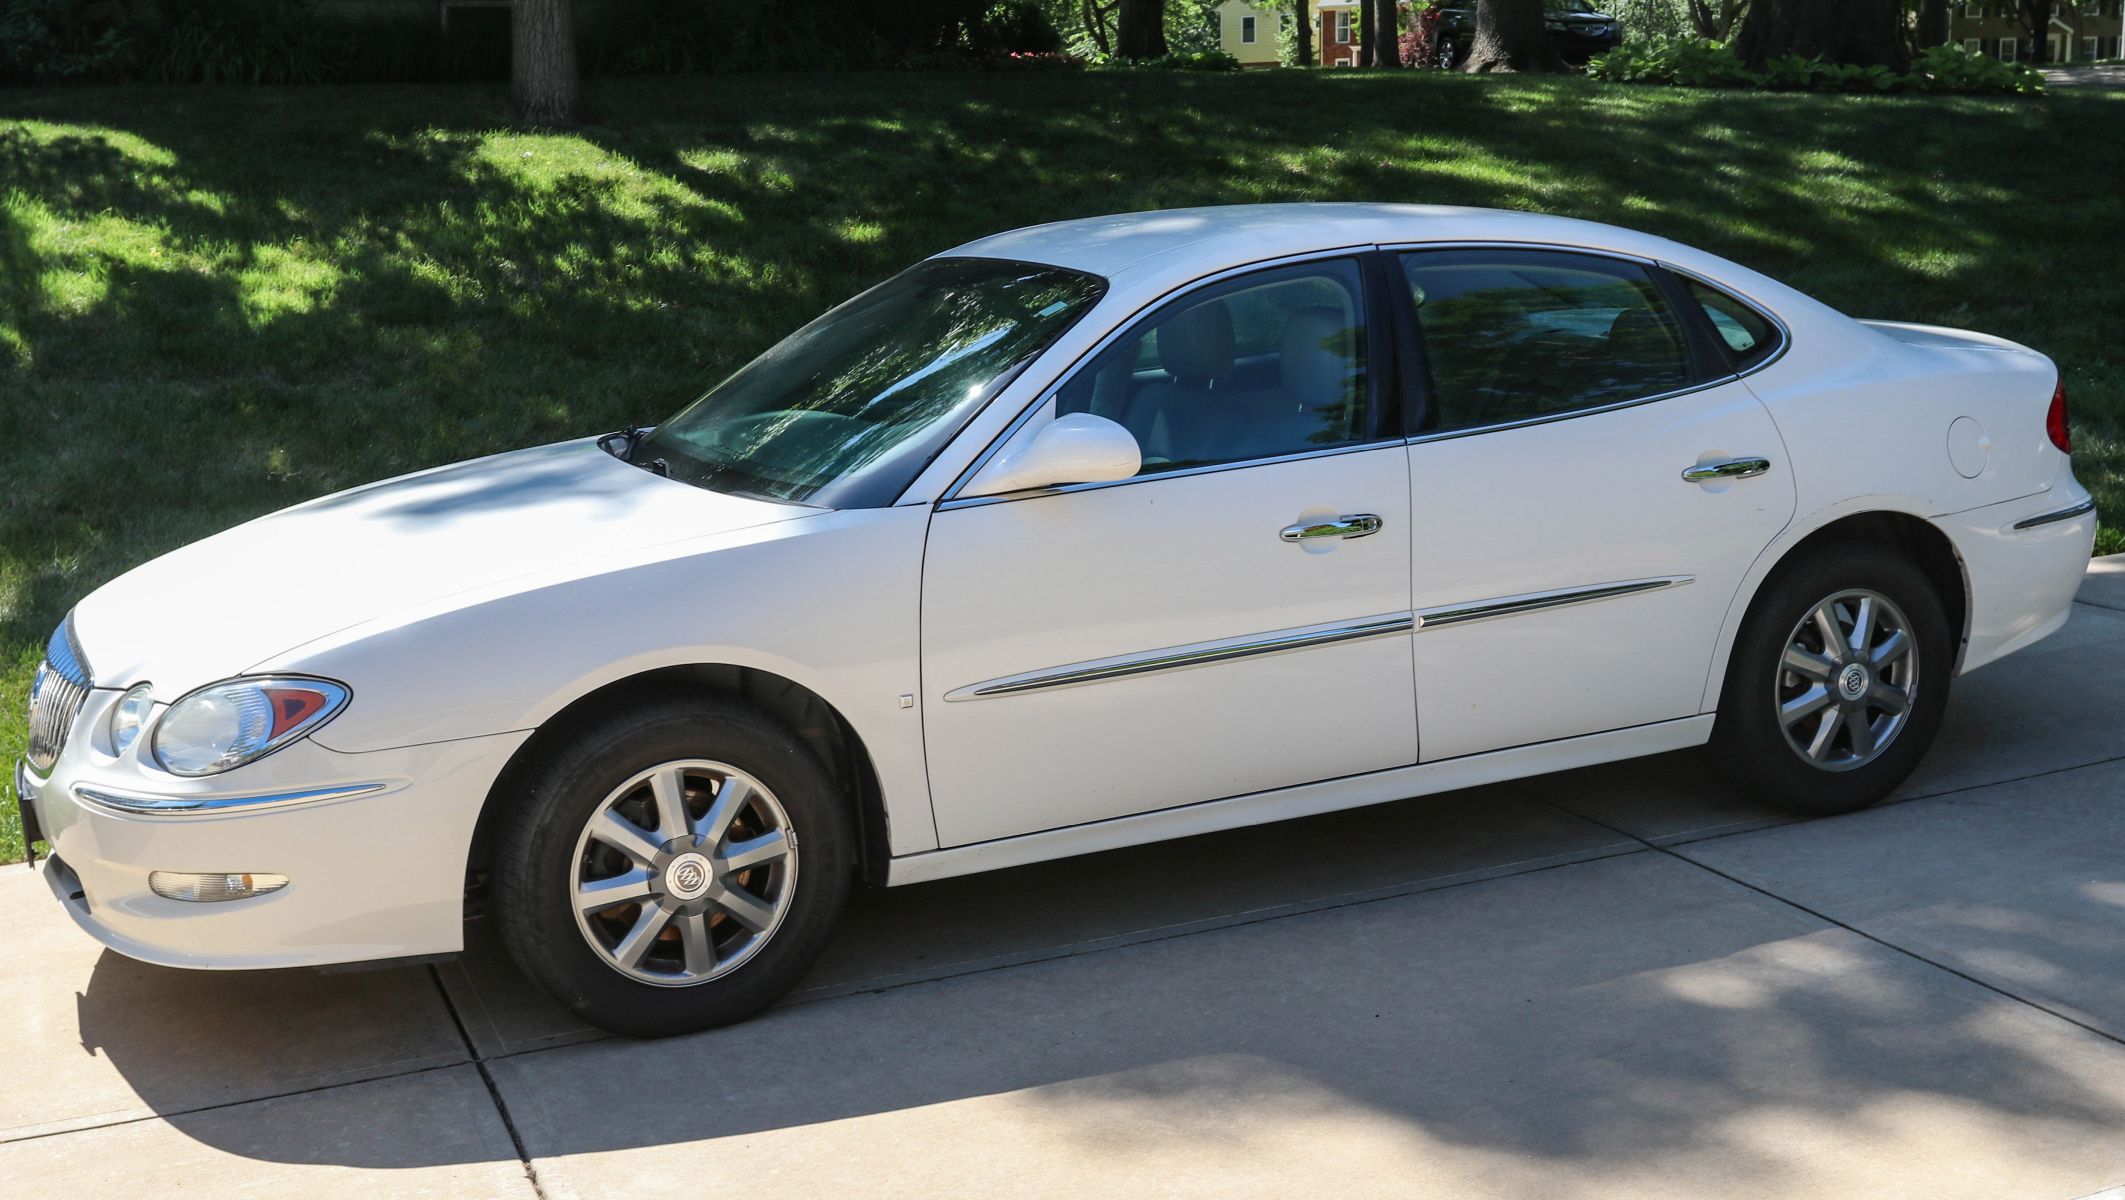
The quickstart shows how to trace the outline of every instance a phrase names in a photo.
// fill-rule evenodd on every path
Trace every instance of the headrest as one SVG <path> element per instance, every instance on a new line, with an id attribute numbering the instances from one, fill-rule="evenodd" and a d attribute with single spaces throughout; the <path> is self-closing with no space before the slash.
<path id="1" fill-rule="evenodd" d="M 1282 335 L 1280 359 L 1283 391 L 1304 409 L 1320 410 L 1346 401 L 1354 366 L 1350 325 L 1338 309 L 1324 305 L 1295 310 L 1287 319 Z"/>
<path id="2" fill-rule="evenodd" d="M 1233 322 L 1224 302 L 1213 300 L 1190 308 L 1161 324 L 1157 332 L 1157 344 L 1163 368 L 1180 382 L 1194 384 L 1214 383 L 1229 378 L 1234 370 L 1235 344 Z"/>
<path id="3" fill-rule="evenodd" d="M 1677 344 L 1675 334 L 1666 319 L 1649 308 L 1641 306 L 1623 309 L 1612 321 L 1608 334 L 1611 343 L 1650 342 L 1657 338 L 1660 343 L 1671 346 Z"/>

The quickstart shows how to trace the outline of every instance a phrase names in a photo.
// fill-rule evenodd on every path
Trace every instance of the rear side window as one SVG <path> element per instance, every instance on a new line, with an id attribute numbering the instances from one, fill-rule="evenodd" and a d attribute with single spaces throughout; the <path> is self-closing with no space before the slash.
<path id="1" fill-rule="evenodd" d="M 1402 256 L 1403 267 L 1419 325 L 1433 403 L 1422 428 L 1445 431 L 1557 416 L 1680 390 L 1694 382 L 1684 326 L 1647 270 L 1639 264 L 1566 252 L 1502 248 L 1412 252 Z"/>
<path id="2" fill-rule="evenodd" d="M 1695 280 L 1685 279 L 1684 283 L 1692 299 L 1700 306 L 1737 370 L 1746 370 L 1762 362 L 1776 349 L 1779 334 L 1769 319 L 1742 301 Z"/>

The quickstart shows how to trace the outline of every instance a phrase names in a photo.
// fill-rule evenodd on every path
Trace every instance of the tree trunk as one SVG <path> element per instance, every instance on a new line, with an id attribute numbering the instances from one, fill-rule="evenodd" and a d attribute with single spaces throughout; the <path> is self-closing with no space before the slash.
<path id="1" fill-rule="evenodd" d="M 1313 47 L 1311 17 L 1309 10 L 1309 0 L 1293 0 L 1293 9 L 1296 22 L 1295 33 L 1295 45 L 1297 65 L 1304 66 L 1316 65 Z"/>
<path id="2" fill-rule="evenodd" d="M 1736 52 L 1751 70 L 1762 70 L 1768 60 L 1788 54 L 1822 58 L 1830 62 L 1865 66 L 1882 65 L 1900 73 L 1910 64 L 1901 38 L 1902 10 L 1900 0 L 1753 0 L 1735 43 Z"/>
<path id="3" fill-rule="evenodd" d="M 2048 0 L 2020 0 L 2018 16 L 2024 29 L 2028 33 L 2029 55 L 2025 61 L 2040 65 L 2049 62 L 2049 25 L 2055 4 Z"/>
<path id="4" fill-rule="evenodd" d="M 1528 71 L 1558 71 L 1564 68 L 1544 27 L 1544 0 L 1487 0 L 1476 9 L 1476 27 L 1463 70 L 1472 73 Z"/>
<path id="5" fill-rule="evenodd" d="M 1950 25 L 1949 0 L 1920 0 L 1917 17 L 1915 42 L 1918 48 L 1923 49 L 1945 44 L 1949 41 Z"/>
<path id="6" fill-rule="evenodd" d="M 1107 14 L 1096 5 L 1095 0 L 1082 0 L 1082 10 L 1084 26 L 1101 56 L 1112 56 L 1112 46 L 1107 33 Z"/>
<path id="7" fill-rule="evenodd" d="M 1138 60 L 1158 58 L 1168 54 L 1164 25 L 1164 0 L 1121 0 L 1116 33 L 1116 55 L 1122 59 Z"/>
<path id="8" fill-rule="evenodd" d="M 1373 0 L 1373 21 L 1366 36 L 1366 66 L 1382 68 L 1398 68 L 1402 66 L 1398 25 L 1398 0 Z"/>
<path id="9" fill-rule="evenodd" d="M 1696 36 L 1724 42 L 1747 10 L 1749 0 L 1688 0 L 1687 8 Z"/>
<path id="10" fill-rule="evenodd" d="M 559 126 L 575 124 L 581 117 L 573 0 L 516 0 L 512 13 L 512 106 L 520 122 L 534 126 Z"/>

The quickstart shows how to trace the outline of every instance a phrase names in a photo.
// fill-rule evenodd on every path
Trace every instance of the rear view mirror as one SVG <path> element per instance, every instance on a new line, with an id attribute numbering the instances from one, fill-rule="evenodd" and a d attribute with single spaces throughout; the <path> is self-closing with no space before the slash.
<path id="1" fill-rule="evenodd" d="M 1066 484 L 1115 481 L 1135 476 L 1141 467 L 1141 450 L 1134 436 L 1118 422 L 1088 413 L 1071 413 L 1056 418 L 1029 438 L 1016 439 L 974 477 L 961 494 L 967 496 L 986 496 Z"/>

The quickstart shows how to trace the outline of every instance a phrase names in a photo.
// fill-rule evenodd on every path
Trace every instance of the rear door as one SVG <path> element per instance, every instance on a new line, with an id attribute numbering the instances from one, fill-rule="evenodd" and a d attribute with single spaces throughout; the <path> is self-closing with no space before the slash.
<path id="1" fill-rule="evenodd" d="M 1795 492 L 1778 433 L 1761 403 L 1739 382 L 1672 280 L 1651 262 L 1514 246 L 1411 251 L 1398 255 L 1397 298 L 1421 345 L 1415 434 L 1409 448 L 1415 658 L 1422 757 L 1427 761 L 1691 716 L 1699 712 L 1716 637 L 1746 570 L 1792 516 Z"/>

